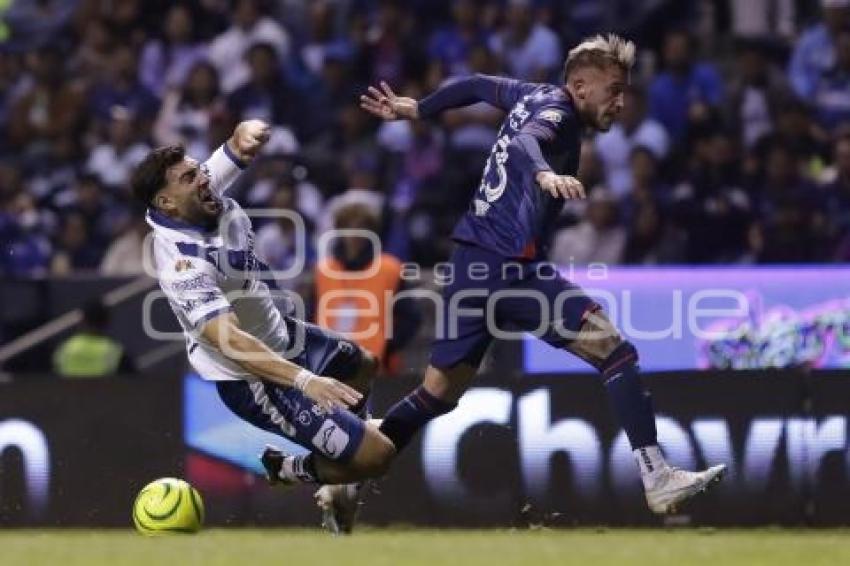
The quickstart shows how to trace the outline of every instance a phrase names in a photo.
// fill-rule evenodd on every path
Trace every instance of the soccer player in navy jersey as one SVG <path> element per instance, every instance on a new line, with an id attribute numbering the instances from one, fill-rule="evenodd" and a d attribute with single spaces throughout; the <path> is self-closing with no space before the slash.
<path id="1" fill-rule="evenodd" d="M 452 233 L 457 246 L 450 260 L 455 278 L 443 289 L 442 319 L 448 328 L 438 329 L 423 384 L 389 410 L 379 428 L 401 452 L 417 431 L 433 419 L 454 409 L 476 372 L 494 333 L 485 315 L 489 308 L 499 329 L 508 325 L 533 332 L 551 345 L 567 350 L 598 369 L 614 410 L 631 443 L 651 511 L 664 514 L 721 478 L 726 466 L 720 464 L 698 473 L 669 467 L 658 445 L 652 401 L 641 382 L 636 348 L 621 337 L 597 304 L 544 261 L 543 246 L 566 199 L 585 199 L 585 189 L 577 178 L 582 131 L 607 131 L 623 107 L 624 94 L 635 55 L 635 44 L 613 35 L 592 37 L 571 50 L 564 65 L 563 85 L 524 83 L 510 79 L 477 75 L 450 82 L 420 101 L 396 95 L 386 83 L 361 96 L 361 108 L 384 120 L 428 120 L 443 111 L 484 101 L 507 112 L 470 207 Z"/>

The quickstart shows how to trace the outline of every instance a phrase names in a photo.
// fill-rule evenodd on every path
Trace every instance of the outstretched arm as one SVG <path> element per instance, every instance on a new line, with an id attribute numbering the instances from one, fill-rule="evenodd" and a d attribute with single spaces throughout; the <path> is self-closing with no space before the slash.
<path id="1" fill-rule="evenodd" d="M 517 100 L 520 83 L 514 80 L 479 74 L 451 81 L 442 86 L 421 101 L 417 101 L 413 98 L 397 96 L 385 81 L 381 83 L 381 90 L 370 86 L 367 94 L 361 96 L 361 108 L 377 117 L 385 120 L 430 118 L 447 109 L 457 108 L 481 102 L 485 102 L 506 111 L 510 109 Z"/>
<path id="2" fill-rule="evenodd" d="M 261 341 L 240 328 L 238 319 L 234 313 L 227 312 L 209 320 L 201 329 L 202 336 L 221 351 L 224 356 L 233 361 L 251 374 L 287 387 L 295 387 L 329 411 L 337 407 L 349 407 L 357 404 L 363 395 L 349 386 L 334 379 L 317 375 L 285 359 L 270 349 Z"/>
<path id="3" fill-rule="evenodd" d="M 260 120 L 248 120 L 238 124 L 230 138 L 220 147 L 216 150 L 204 164 L 207 173 L 210 177 L 210 186 L 215 193 L 221 195 L 227 188 L 257 155 L 262 147 L 269 139 L 270 131 L 269 125 Z"/>
<path id="4" fill-rule="evenodd" d="M 586 197 L 584 188 L 581 182 L 573 176 L 555 174 L 543 154 L 541 146 L 556 143 L 557 137 L 557 123 L 552 123 L 544 119 L 537 117 L 527 123 L 513 139 L 510 144 L 528 160 L 528 166 L 531 170 L 538 185 L 545 191 L 555 198 L 562 197 L 566 199 L 582 199 Z"/>

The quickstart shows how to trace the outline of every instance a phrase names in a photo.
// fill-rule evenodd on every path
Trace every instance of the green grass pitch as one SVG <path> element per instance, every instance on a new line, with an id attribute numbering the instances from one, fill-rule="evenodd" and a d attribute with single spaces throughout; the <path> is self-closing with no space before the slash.
<path id="1" fill-rule="evenodd" d="M 123 530 L 0 530 L 0 563 L 4 566 L 21 565 L 84 566 L 105 565 L 213 565 L 386 566 L 476 566 L 515 565 L 531 566 L 579 564 L 583 566 L 740 565 L 791 566 L 850 565 L 850 530 L 757 530 L 669 529 L 623 530 L 619 529 L 537 530 L 453 530 L 363 529 L 351 537 L 333 538 L 318 530 L 284 529 L 210 529 L 195 535 L 176 535 L 148 538 Z"/>

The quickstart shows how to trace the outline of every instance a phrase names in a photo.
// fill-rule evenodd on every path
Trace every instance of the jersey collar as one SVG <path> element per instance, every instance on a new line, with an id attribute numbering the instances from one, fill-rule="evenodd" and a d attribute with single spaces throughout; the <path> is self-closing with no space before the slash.
<path id="1" fill-rule="evenodd" d="M 148 208 L 147 213 L 148 222 L 155 227 L 158 226 L 165 228 L 182 232 L 191 232 L 206 236 L 216 234 L 217 228 L 210 230 L 202 226 L 181 221 L 168 216 L 156 209 L 152 208 Z"/>

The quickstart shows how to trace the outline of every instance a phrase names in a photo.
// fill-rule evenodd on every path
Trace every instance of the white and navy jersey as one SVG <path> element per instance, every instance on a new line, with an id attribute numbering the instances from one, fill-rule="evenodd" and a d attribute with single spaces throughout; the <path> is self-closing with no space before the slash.
<path id="1" fill-rule="evenodd" d="M 223 198 L 223 209 L 217 226 L 212 232 L 172 219 L 152 208 L 148 210 L 147 220 L 154 230 L 152 257 L 160 285 L 186 336 L 189 362 L 203 378 L 210 380 L 226 380 L 249 379 L 251 375 L 221 353 L 218 348 L 204 341 L 199 332 L 205 322 L 226 312 L 236 312 L 241 329 L 261 340 L 273 351 L 284 352 L 290 340 L 282 316 L 273 302 L 270 290 L 274 285 L 267 266 L 254 255 L 254 235 L 250 218 L 233 199 Z M 210 188 L 220 198 L 244 166 L 222 145 L 202 166 L 210 178 Z"/>

